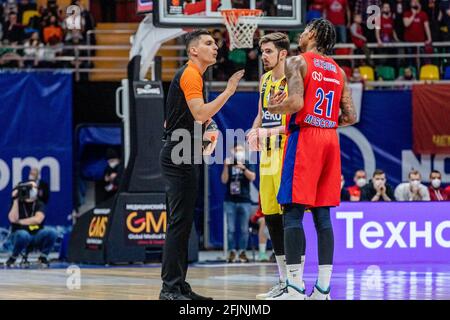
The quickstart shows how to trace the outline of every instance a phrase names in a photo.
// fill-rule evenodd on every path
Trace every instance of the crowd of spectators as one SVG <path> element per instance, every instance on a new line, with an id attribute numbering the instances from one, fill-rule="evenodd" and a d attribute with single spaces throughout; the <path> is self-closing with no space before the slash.
<path id="1" fill-rule="evenodd" d="M 47 6 L 39 6 L 32 0 L 8 0 L 0 4 L 0 38 L 2 46 L 0 49 L 0 67 L 21 67 L 38 68 L 69 67 L 73 66 L 74 61 L 54 61 L 57 56 L 74 56 L 74 49 L 64 50 L 63 45 L 74 45 L 86 43 L 87 31 L 95 28 L 95 24 L 92 14 L 83 7 L 82 3 L 78 0 L 73 0 L 72 4 L 80 7 L 81 11 L 81 30 L 68 30 L 66 23 L 66 13 L 65 8 L 59 8 L 55 0 L 48 0 Z M 16 45 L 25 47 L 19 49 L 10 47 Z M 87 52 L 80 52 L 80 57 Z"/>
<path id="2" fill-rule="evenodd" d="M 442 174 L 436 170 L 431 171 L 428 185 L 424 184 L 422 178 L 421 173 L 417 170 L 411 170 L 408 175 L 408 181 L 399 184 L 395 188 L 387 182 L 386 172 L 378 169 L 373 172 L 372 178 L 368 180 L 365 170 L 357 170 L 353 176 L 354 185 L 345 188 L 345 181 L 343 175 L 341 182 L 341 200 L 344 201 L 431 201 L 450 201 L 450 186 L 444 187 L 442 183 Z"/>
<path id="3" fill-rule="evenodd" d="M 325 17 L 336 26 L 337 43 L 354 43 L 355 50 L 339 49 L 335 50 L 334 54 L 363 54 L 365 59 L 356 61 L 356 65 L 383 66 L 393 66 L 397 72 L 395 78 L 404 78 L 403 69 L 412 66 L 418 67 L 425 64 L 447 65 L 447 57 L 441 60 L 426 58 L 421 59 L 407 58 L 371 59 L 372 54 L 400 54 L 431 53 L 438 52 L 445 53 L 450 50 L 446 47 L 434 47 L 433 42 L 450 41 L 450 1 L 446 0 L 319 0 L 307 0 L 307 6 L 306 23 L 315 18 Z M 244 67 L 246 71 L 246 80 L 258 80 L 257 67 L 259 52 L 255 42 L 254 49 L 237 49 L 229 51 L 228 35 L 224 31 L 214 30 L 214 36 L 218 41 L 220 59 L 214 69 L 214 76 L 223 81 L 237 69 Z M 416 46 L 390 47 L 385 44 L 398 42 L 409 43 L 424 43 L 418 50 Z M 377 6 L 380 10 L 379 19 L 374 19 L 367 12 L 367 8 L 372 5 Z M 291 41 L 295 42 L 300 30 L 290 30 L 289 35 Z M 339 63 L 345 66 L 353 65 L 349 61 L 339 59 Z M 257 30 L 255 34 L 255 39 L 259 37 L 261 31 Z M 368 43 L 376 44 L 376 48 L 368 47 Z"/>

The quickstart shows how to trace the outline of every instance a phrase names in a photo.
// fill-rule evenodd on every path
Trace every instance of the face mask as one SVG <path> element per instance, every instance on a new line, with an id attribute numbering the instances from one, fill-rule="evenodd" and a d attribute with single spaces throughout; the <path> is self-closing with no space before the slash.
<path id="1" fill-rule="evenodd" d="M 30 200 L 35 200 L 37 198 L 38 192 L 37 188 L 32 188 L 30 191 Z"/>
<path id="2" fill-rule="evenodd" d="M 410 185 L 413 187 L 418 187 L 420 185 L 420 181 L 418 180 L 414 180 L 410 182 Z"/>
<path id="3" fill-rule="evenodd" d="M 238 151 L 237 153 L 236 151 L 235 158 L 236 156 L 236 161 L 242 163 L 245 161 L 245 152 L 243 151 Z"/>
<path id="4" fill-rule="evenodd" d="M 365 186 L 366 184 L 366 179 L 364 178 L 359 178 L 358 180 L 357 178 L 356 185 L 361 188 Z"/>
<path id="5" fill-rule="evenodd" d="M 32 181 L 36 181 L 37 180 L 34 176 L 30 175 L 29 174 L 28 180 Z"/>
<path id="6" fill-rule="evenodd" d="M 433 188 L 437 189 L 439 188 L 441 184 L 441 180 L 436 178 L 437 179 L 433 179 L 431 183 L 432 183 Z"/>
<path id="7" fill-rule="evenodd" d="M 119 163 L 119 161 L 110 161 L 109 164 L 110 167 L 112 168 L 116 167 Z"/>

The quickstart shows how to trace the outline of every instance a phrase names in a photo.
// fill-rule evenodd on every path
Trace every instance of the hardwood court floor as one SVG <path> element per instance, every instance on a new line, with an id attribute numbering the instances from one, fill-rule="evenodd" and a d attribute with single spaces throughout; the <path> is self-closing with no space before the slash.
<path id="1" fill-rule="evenodd" d="M 0 270 L 0 299 L 140 299 L 157 299 L 161 285 L 159 265 L 150 265 L 130 267 L 103 267 L 81 266 L 81 289 L 68 289 L 67 284 L 69 275 L 65 272 L 67 265 L 60 264 L 48 269 L 8 269 Z M 345 300 L 376 299 L 402 300 L 419 299 L 450 299 L 450 265 L 397 265 L 369 266 L 359 265 L 334 267 L 332 286 L 332 298 Z M 199 264 L 189 267 L 188 280 L 196 292 L 222 300 L 237 299 L 254 299 L 256 294 L 263 292 L 276 282 L 276 266 L 272 264 L 227 265 L 223 264 Z M 316 266 L 306 266 L 305 279 L 308 293 L 316 280 Z"/>

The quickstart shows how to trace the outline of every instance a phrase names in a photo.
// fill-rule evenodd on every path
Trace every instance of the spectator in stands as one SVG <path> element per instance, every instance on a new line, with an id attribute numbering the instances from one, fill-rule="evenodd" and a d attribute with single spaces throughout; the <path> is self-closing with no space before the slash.
<path id="1" fill-rule="evenodd" d="M 374 202 L 383 201 L 389 202 L 390 201 L 395 201 L 395 198 L 393 189 L 390 185 L 386 183 L 386 176 L 383 170 L 378 169 L 374 171 L 372 179 L 369 183 L 361 189 L 361 201 L 370 201 Z"/>
<path id="2" fill-rule="evenodd" d="M 40 172 L 39 168 L 33 167 L 35 168 L 31 168 L 29 175 L 28 180 L 31 181 L 35 182 L 38 187 L 38 200 L 42 201 L 45 205 L 47 205 L 49 200 L 50 192 L 49 186 L 48 183 L 41 179 Z"/>
<path id="3" fill-rule="evenodd" d="M 246 249 L 249 235 L 248 230 L 248 224 L 251 213 L 250 183 L 255 180 L 256 176 L 254 168 L 246 159 L 244 146 L 240 144 L 236 144 L 232 151 L 233 157 L 225 160 L 223 171 L 221 177 L 222 184 L 226 184 L 226 193 L 224 203 L 224 214 L 226 215 L 228 228 L 227 231 L 228 247 L 230 250 L 227 262 L 234 262 L 237 258 L 242 262 L 247 262 L 249 261 L 246 255 Z M 235 241 L 236 237 L 236 225 L 240 230 L 238 241 Z M 240 251 L 238 258 L 236 250 Z"/>
<path id="4" fill-rule="evenodd" d="M 350 29 L 352 40 L 352 41 L 356 47 L 355 53 L 358 54 L 364 53 L 366 57 L 366 63 L 370 65 L 372 65 L 371 59 L 370 56 L 370 51 L 367 46 L 367 38 L 363 35 L 362 19 L 360 14 L 355 14 L 354 17 L 353 22 Z"/>
<path id="5" fill-rule="evenodd" d="M 442 18 L 439 3 L 437 3 L 441 0 L 424 0 L 426 1 L 422 1 L 423 9 L 428 16 L 429 18 L 429 22 L 431 34 L 431 38 L 433 42 L 440 41 L 442 41 L 442 38 L 440 30 L 440 26 Z"/>
<path id="6" fill-rule="evenodd" d="M 110 148 L 107 152 L 106 156 L 108 164 L 104 171 L 104 180 L 105 186 L 104 188 L 106 192 L 106 199 L 112 197 L 118 190 L 122 174 L 122 168 L 120 159 L 118 153 L 114 149 Z"/>
<path id="7" fill-rule="evenodd" d="M 53 43 L 57 43 L 62 42 L 63 38 L 63 31 L 59 24 L 57 17 L 55 15 L 51 15 L 48 24 L 43 30 L 44 40 L 45 43 L 50 43 L 52 37 L 53 39 Z"/>
<path id="8" fill-rule="evenodd" d="M 350 78 L 350 82 L 355 83 L 359 82 L 364 83 L 364 80 L 361 75 L 360 71 L 358 67 L 354 68 L 353 69 L 352 76 Z"/>
<path id="9" fill-rule="evenodd" d="M 448 198 L 450 201 L 450 185 L 445 188 L 445 192 L 447 196 L 447 200 Z"/>
<path id="10" fill-rule="evenodd" d="M 256 30 L 253 41 L 254 41 L 253 48 L 247 50 L 247 61 L 245 67 L 245 74 L 244 76 L 245 80 L 250 81 L 258 81 L 259 77 L 259 64 L 260 58 L 259 54 L 260 50 L 259 49 L 259 45 L 260 31 Z"/>
<path id="11" fill-rule="evenodd" d="M 393 6 L 394 28 L 400 41 L 404 40 L 403 39 L 404 32 L 404 28 L 403 15 L 406 10 L 405 5 L 405 0 L 394 0 L 393 2 Z"/>
<path id="12" fill-rule="evenodd" d="M 375 31 L 375 26 L 368 26 L 368 23 L 367 25 L 369 15 L 367 12 L 367 8 L 370 6 L 376 6 L 381 9 L 381 0 L 356 0 L 355 3 L 354 11 L 354 15 L 360 15 L 361 17 L 361 21 L 363 29 L 363 33 L 366 39 L 367 39 L 366 42 L 373 43 L 371 42 L 376 42 L 375 34 L 374 29 Z M 371 14 L 373 14 L 373 11 L 371 11 Z"/>
<path id="13" fill-rule="evenodd" d="M 60 66 L 60 62 L 56 61 L 56 58 L 61 55 L 63 51 L 62 42 L 60 42 L 58 37 L 57 36 L 53 36 L 49 38 L 49 42 L 43 47 L 42 61 L 39 62 L 39 67 L 46 68 L 56 68 Z"/>
<path id="14" fill-rule="evenodd" d="M 25 66 L 30 67 L 37 67 L 39 63 L 39 61 L 42 57 L 42 52 L 44 45 L 40 40 L 39 37 L 39 33 L 37 32 L 33 32 L 30 38 L 25 42 L 24 47 L 25 45 L 24 52 L 25 58 L 27 59 L 25 62 Z"/>
<path id="15" fill-rule="evenodd" d="M 348 188 L 344 188 L 345 184 L 345 180 L 343 175 L 341 175 L 341 195 L 340 197 L 341 201 L 350 201 L 350 195 L 347 189 Z"/>
<path id="16" fill-rule="evenodd" d="M 409 42 L 424 42 L 426 46 L 430 46 L 432 41 L 430 28 L 428 15 L 423 11 L 422 11 L 420 2 L 417 0 L 410 0 L 410 10 L 406 11 L 403 16 L 403 20 L 405 28 L 404 33 L 404 41 Z M 412 54 L 416 52 L 416 48 L 406 48 L 406 53 Z M 413 60 L 409 59 L 409 63 L 411 66 L 414 62 Z M 419 51 L 423 52 L 426 50 L 422 47 Z M 419 60 L 415 63 L 418 64 Z"/>
<path id="17" fill-rule="evenodd" d="M 415 80 L 414 74 L 412 68 L 410 67 L 406 67 L 405 69 L 404 67 L 404 71 L 403 75 L 398 77 L 397 80 L 404 81 L 410 81 Z"/>
<path id="18" fill-rule="evenodd" d="M 437 170 L 433 170 L 430 174 L 430 185 L 428 188 L 429 193 L 431 201 L 444 201 L 449 200 L 448 195 L 445 191 L 445 189 L 441 187 L 441 183 L 442 179 L 441 173 Z"/>
<path id="19" fill-rule="evenodd" d="M 448 0 L 442 0 L 444 1 L 440 1 L 439 5 L 441 21 L 441 30 L 440 28 L 442 41 L 450 41 L 450 1 Z"/>
<path id="20" fill-rule="evenodd" d="M 383 47 L 385 43 L 399 42 L 396 32 L 394 28 L 394 21 L 393 17 L 389 3 L 384 3 L 382 9 L 382 13 L 380 19 L 380 28 L 375 30 L 377 42 L 379 47 Z M 379 63 L 382 65 L 389 65 L 393 67 L 397 66 L 397 59 L 380 59 Z M 395 48 L 383 48 L 376 51 L 380 54 L 395 54 L 398 50 Z"/>
<path id="21" fill-rule="evenodd" d="M 83 39 L 87 39 L 87 31 L 95 29 L 95 21 L 93 16 L 91 12 L 86 9 L 82 4 L 80 0 L 72 0 L 72 5 L 76 5 L 80 7 L 81 11 L 81 19 L 82 33 Z M 94 34 L 91 35 L 90 44 L 95 44 L 94 40 L 95 42 Z"/>
<path id="22" fill-rule="evenodd" d="M 395 190 L 395 197 L 397 201 L 430 201 L 430 197 L 428 189 L 425 185 L 421 184 L 421 175 L 419 171 L 415 170 L 411 170 L 408 175 L 409 182 L 402 183 L 397 186 Z"/>
<path id="23" fill-rule="evenodd" d="M 16 187 L 12 194 L 13 201 L 8 216 L 12 229 L 12 236 L 13 248 L 12 253 L 6 263 L 7 268 L 13 266 L 20 254 L 24 254 L 24 258 L 21 263 L 27 263 L 26 259 L 28 252 L 32 249 L 39 250 L 41 253 L 38 259 L 39 263 L 45 266 L 49 266 L 48 256 L 52 249 L 57 238 L 57 234 L 54 230 L 45 228 L 43 224 L 45 217 L 45 206 L 38 198 L 38 188 L 35 182 L 29 182 L 25 184 L 31 187 L 28 192 L 19 192 Z"/>
<path id="24" fill-rule="evenodd" d="M 23 23 L 23 14 L 25 11 L 32 10 L 36 10 L 36 3 L 30 3 L 30 1 L 28 0 L 20 0 L 19 4 L 18 5 L 18 20 Z"/>
<path id="25" fill-rule="evenodd" d="M 216 28 L 213 33 L 213 37 L 218 47 L 217 63 L 213 67 L 213 78 L 218 81 L 224 81 L 229 78 L 227 77 L 228 59 L 228 49 L 222 31 Z"/>
<path id="26" fill-rule="evenodd" d="M 384 3 L 382 9 L 382 14 L 380 20 L 380 29 L 376 29 L 376 37 L 378 45 L 381 46 L 385 43 L 398 42 L 400 41 L 397 35 L 396 31 L 394 27 L 394 21 L 393 17 L 389 3 Z"/>
<path id="27" fill-rule="evenodd" d="M 324 0 L 324 17 L 330 21 L 335 26 L 337 38 L 337 43 L 347 43 L 347 28 L 350 28 L 351 20 L 351 13 L 349 5 L 347 0 Z"/>
<path id="28" fill-rule="evenodd" d="M 367 184 L 367 180 L 366 173 L 364 170 L 360 169 L 355 172 L 353 180 L 355 183 L 354 185 L 347 188 L 348 192 L 350 196 L 350 201 L 360 201 L 361 199 L 361 194 L 362 188 L 364 188 Z"/>
<path id="29" fill-rule="evenodd" d="M 308 9 L 306 15 L 306 23 L 308 23 L 314 19 L 320 18 L 323 16 L 324 4 L 324 0 L 310 0 L 312 1 L 308 1 Z"/>
<path id="30" fill-rule="evenodd" d="M 6 18 L 10 13 L 17 13 L 19 9 L 18 10 L 18 6 L 16 0 L 7 0 L 5 4 L 4 5 L 4 9 L 5 7 L 4 14 Z"/>
<path id="31" fill-rule="evenodd" d="M 13 12 L 9 14 L 8 19 L 3 29 L 3 39 L 1 40 L 5 41 L 6 40 L 8 44 L 20 44 L 24 39 L 24 28 L 18 21 L 17 13 Z"/>

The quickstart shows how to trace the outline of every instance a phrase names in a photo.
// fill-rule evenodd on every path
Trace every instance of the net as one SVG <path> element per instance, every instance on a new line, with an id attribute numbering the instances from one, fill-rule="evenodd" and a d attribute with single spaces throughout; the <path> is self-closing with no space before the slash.
<path id="1" fill-rule="evenodd" d="M 259 20 L 263 13 L 263 11 L 258 9 L 230 9 L 228 10 L 222 10 L 221 13 L 224 19 L 224 22 L 228 31 L 230 39 L 230 50 L 237 48 L 253 48 L 253 36 L 257 28 Z"/>

